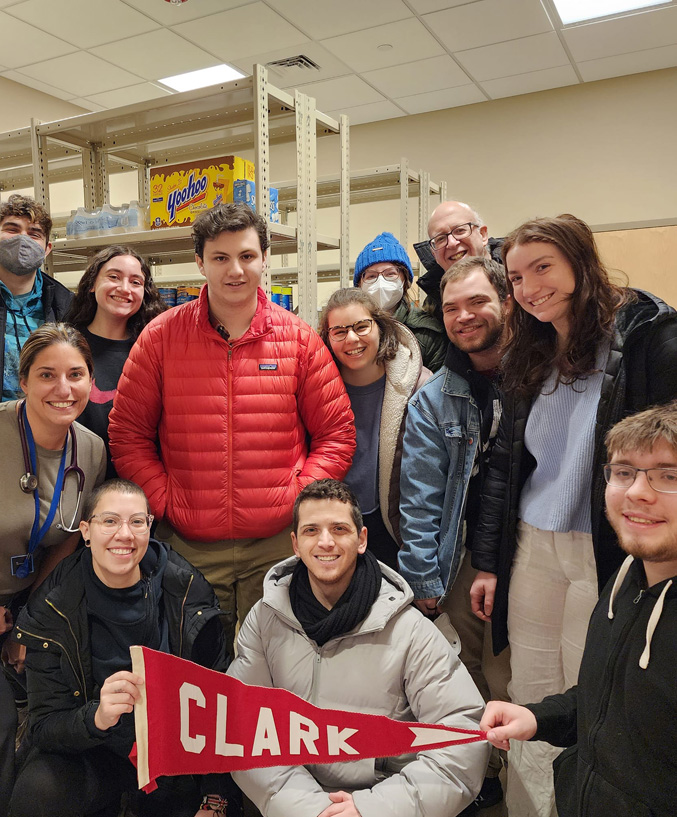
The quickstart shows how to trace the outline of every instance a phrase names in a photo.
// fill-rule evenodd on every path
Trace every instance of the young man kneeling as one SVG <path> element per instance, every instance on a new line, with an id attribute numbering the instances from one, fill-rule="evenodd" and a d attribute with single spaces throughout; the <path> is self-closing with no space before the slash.
<path id="1" fill-rule="evenodd" d="M 554 762 L 557 811 L 560 817 L 673 817 L 677 812 L 677 686 L 674 679 L 677 662 L 677 403 L 646 410 L 623 420 L 611 429 L 606 439 L 609 461 L 605 467 L 607 515 L 628 557 L 603 592 L 591 618 L 577 687 L 525 707 L 497 701 L 489 703 L 481 725 L 496 748 L 508 749 L 509 740 L 543 740 L 566 749 Z"/>
<path id="2" fill-rule="evenodd" d="M 310 484 L 298 496 L 294 505 L 292 542 L 295 555 L 271 569 L 264 582 L 264 596 L 251 611 L 238 637 L 238 655 L 228 673 L 248 684 L 284 688 L 321 707 L 385 715 L 395 719 L 476 729 L 483 701 L 469 675 L 441 632 L 412 605 L 413 593 L 401 576 L 377 561 L 367 548 L 367 532 L 354 494 L 341 482 L 325 479 Z M 425 751 L 406 756 L 324 765 L 266 768 L 233 774 L 235 780 L 266 817 L 454 817 L 474 799 L 483 779 L 490 749 L 485 742 Z"/>

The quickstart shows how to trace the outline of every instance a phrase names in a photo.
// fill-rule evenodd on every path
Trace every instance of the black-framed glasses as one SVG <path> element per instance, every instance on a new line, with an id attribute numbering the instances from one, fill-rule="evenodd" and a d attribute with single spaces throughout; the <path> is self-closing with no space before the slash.
<path id="1" fill-rule="evenodd" d="M 373 319 L 363 319 L 349 325 L 339 325 L 328 328 L 328 334 L 331 339 L 337 341 L 344 341 L 351 329 L 357 336 L 366 336 L 372 331 Z"/>
<path id="2" fill-rule="evenodd" d="M 449 236 L 453 236 L 457 240 L 461 240 L 468 237 L 471 234 L 474 227 L 479 227 L 479 225 L 471 222 L 467 222 L 456 226 L 451 231 L 437 234 L 430 239 L 428 243 L 433 250 L 441 250 L 447 245 Z"/>
<path id="3" fill-rule="evenodd" d="M 615 463 L 604 465 L 604 474 L 605 480 L 610 487 L 628 488 L 633 484 L 639 471 L 645 473 L 649 484 L 655 491 L 660 493 L 677 494 L 677 469 L 669 468 L 638 468 L 624 464 Z"/>
<path id="4" fill-rule="evenodd" d="M 362 282 L 367 283 L 375 282 L 380 275 L 387 281 L 396 281 L 401 279 L 401 272 L 394 267 L 378 272 L 369 268 L 362 274 Z"/>
<path id="5" fill-rule="evenodd" d="M 137 514 L 125 519 L 114 513 L 102 513 L 93 515 L 88 521 L 96 521 L 104 533 L 110 534 L 114 534 L 118 532 L 125 522 L 133 534 L 143 534 L 147 533 L 154 518 L 152 514 Z"/>

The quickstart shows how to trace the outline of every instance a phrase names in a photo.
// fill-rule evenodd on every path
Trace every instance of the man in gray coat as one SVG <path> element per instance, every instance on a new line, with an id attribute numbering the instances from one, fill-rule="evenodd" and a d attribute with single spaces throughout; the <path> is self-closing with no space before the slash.
<path id="1" fill-rule="evenodd" d="M 343 483 L 326 479 L 309 484 L 297 497 L 294 508 L 292 541 L 295 556 L 273 567 L 264 580 L 264 596 L 248 615 L 238 637 L 238 655 L 228 673 L 250 685 L 284 688 L 321 707 L 384 715 L 395 719 L 476 729 L 483 700 L 463 665 L 439 630 L 412 605 L 413 593 L 402 577 L 377 561 L 367 549 L 367 534 L 355 496 Z M 236 773 L 234 779 L 265 817 L 438 817 L 454 817 L 472 802 L 482 782 L 490 750 L 483 742 L 422 751 L 415 755 L 321 765 L 265 768 Z"/>

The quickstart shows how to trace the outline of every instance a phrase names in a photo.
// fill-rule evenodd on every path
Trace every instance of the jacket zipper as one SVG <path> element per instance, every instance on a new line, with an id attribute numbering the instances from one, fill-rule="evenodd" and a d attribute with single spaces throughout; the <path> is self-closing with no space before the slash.
<path id="1" fill-rule="evenodd" d="M 313 674 L 311 688 L 311 694 L 310 698 L 310 702 L 316 705 L 316 695 L 318 683 L 318 678 L 320 669 L 321 659 L 321 649 L 316 652 L 316 656 L 313 667 Z"/>
<path id="2" fill-rule="evenodd" d="M 187 600 L 187 597 L 193 581 L 194 576 L 191 574 L 181 605 L 181 611 L 179 633 L 179 656 L 183 658 L 183 644 L 184 622 L 185 605 Z"/>
<path id="3" fill-rule="evenodd" d="M 590 762 L 590 767 L 586 775 L 581 791 L 579 804 L 580 814 L 587 814 L 587 801 L 591 784 L 591 779 L 594 772 L 594 763 L 596 759 L 596 752 L 594 744 L 597 735 L 604 723 L 609 703 L 609 694 L 617 667 L 618 656 L 626 640 L 627 635 L 639 615 L 638 610 L 625 624 L 616 641 L 611 661 L 607 663 L 606 674 L 601 700 L 602 702 L 597 717 L 589 731 L 588 740 L 591 755 Z M 638 597 L 632 601 L 635 605 L 640 601 L 643 591 L 641 591 Z"/>
<path id="4" fill-rule="evenodd" d="M 232 494 L 233 454 L 232 443 L 233 445 L 232 428 L 232 402 L 232 374 L 233 368 L 232 359 L 233 347 L 229 342 L 228 346 L 227 407 L 227 446 L 228 478 L 226 502 L 227 514 L 227 527 L 229 538 L 234 538 L 233 521 L 233 499 Z"/>

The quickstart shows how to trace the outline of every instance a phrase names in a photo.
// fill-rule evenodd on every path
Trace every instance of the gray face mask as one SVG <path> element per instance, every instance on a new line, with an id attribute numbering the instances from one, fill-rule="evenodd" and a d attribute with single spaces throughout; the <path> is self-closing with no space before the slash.
<path id="1" fill-rule="evenodd" d="M 7 271 L 17 276 L 26 276 L 32 274 L 41 266 L 45 259 L 45 249 L 31 237 L 24 235 L 17 235 L 0 242 L 0 266 L 4 267 Z"/>

